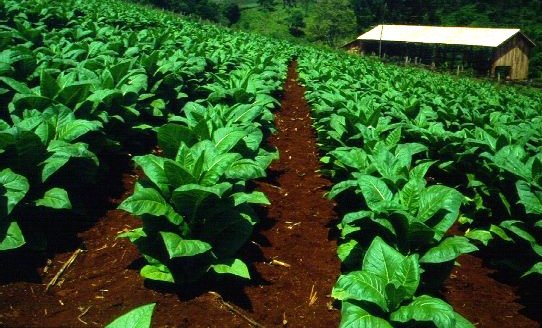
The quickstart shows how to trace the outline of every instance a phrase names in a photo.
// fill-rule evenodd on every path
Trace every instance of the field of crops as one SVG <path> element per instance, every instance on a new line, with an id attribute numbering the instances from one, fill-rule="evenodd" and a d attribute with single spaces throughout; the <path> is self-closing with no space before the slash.
<path id="1" fill-rule="evenodd" d="M 445 291 L 464 253 L 472 253 L 503 277 L 514 298 L 527 299 L 542 286 L 542 93 L 381 64 L 376 61 L 191 22 L 172 14 L 119 1 L 91 0 L 0 0 L 0 258 L 5 265 L 0 272 L 0 326 L 76 326 L 147 327 L 155 311 L 154 326 L 303 326 L 384 327 L 536 327 L 542 322 L 535 302 L 523 301 L 515 317 L 489 312 L 503 320 L 488 322 L 457 306 Z M 75 314 L 67 310 L 65 289 L 82 295 L 85 288 L 102 293 L 74 301 Z M 135 272 L 140 275 L 135 291 L 117 281 Z M 209 300 L 212 296 L 222 313 L 206 312 Z M 336 244 L 337 260 L 326 259 Z M 142 306 L 113 322 L 114 318 L 136 306 Z M 526 284 L 532 293 L 520 294 Z"/>

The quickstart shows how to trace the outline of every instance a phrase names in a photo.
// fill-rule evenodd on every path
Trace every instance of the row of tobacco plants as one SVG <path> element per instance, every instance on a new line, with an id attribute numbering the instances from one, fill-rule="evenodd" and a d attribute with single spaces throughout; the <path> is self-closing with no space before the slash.
<path id="1" fill-rule="evenodd" d="M 308 51 L 300 59 L 300 77 L 307 90 L 306 96 L 313 109 L 314 124 L 324 156 L 325 172 L 336 181 L 328 196 L 336 199 L 343 211 L 339 226 L 341 241 L 338 251 L 344 270 L 331 295 L 342 302 L 342 327 L 386 327 L 408 325 L 414 322 L 431 322 L 438 327 L 473 327 L 470 323 L 453 310 L 445 301 L 430 295 L 436 295 L 459 255 L 476 251 L 483 246 L 505 248 L 508 262 L 522 276 L 542 275 L 542 97 L 538 94 L 523 94 L 514 89 L 502 89 L 472 80 L 462 80 L 413 69 L 398 68 L 344 54 Z M 461 224 L 464 235 L 454 235 L 449 232 L 454 224 Z"/>
<path id="2" fill-rule="evenodd" d="M 90 186 L 99 191 L 97 176 L 107 176 L 109 159 L 116 154 L 134 154 L 133 162 L 143 172 L 136 184 L 134 193 L 118 207 L 141 218 L 142 227 L 121 235 L 135 244 L 148 263 L 140 271 L 144 278 L 171 283 L 194 281 L 206 273 L 231 274 L 248 279 L 249 271 L 235 254 L 250 236 L 257 219 L 251 205 L 269 203 L 264 194 L 249 190 L 246 181 L 264 176 L 266 168 L 279 154 L 262 143 L 273 130 L 271 109 L 278 104 L 277 97 L 285 78 L 289 53 L 282 43 L 190 22 L 166 13 L 113 1 L 86 1 L 0 0 L 0 95 L 0 191 L 3 200 L 0 206 L 0 252 L 10 252 L 22 248 L 39 250 L 46 248 L 47 239 L 33 224 L 41 219 L 66 213 L 83 214 L 89 206 L 85 194 Z M 152 147 L 143 147 L 146 141 Z"/>
<path id="3" fill-rule="evenodd" d="M 342 326 L 387 327 L 431 322 L 438 327 L 467 327 L 472 326 L 445 302 L 433 296 L 450 271 L 457 257 L 482 247 L 507 248 L 506 254 L 522 254 L 521 258 L 504 258 L 523 276 L 536 277 L 542 273 L 542 98 L 469 80 L 460 80 L 411 69 L 399 69 L 371 61 L 310 48 L 294 47 L 286 43 L 191 22 L 166 13 L 118 1 L 90 1 L 0 0 L 0 252 L 46 248 L 47 239 L 34 223 L 66 214 L 76 220 L 85 216 L 90 207 L 88 190 L 99 190 L 99 183 L 107 179 L 113 156 L 133 153 L 133 163 L 142 171 L 133 194 L 118 207 L 141 218 L 142 227 L 119 235 L 135 244 L 147 262 L 140 272 L 144 278 L 167 283 L 188 283 L 208 274 L 231 274 L 248 279 L 250 271 L 235 254 L 248 239 L 258 219 L 251 206 L 269 203 L 264 194 L 252 191 L 246 181 L 265 176 L 266 167 L 279 155 L 263 142 L 273 130 L 273 111 L 286 74 L 287 61 L 297 52 L 301 77 L 306 87 L 327 172 L 337 182 L 329 193 L 342 207 L 340 256 L 344 270 L 331 295 L 342 302 Z M 450 235 L 449 230 L 458 221 L 465 235 Z M 142 308 L 149 313 L 153 305 Z"/>

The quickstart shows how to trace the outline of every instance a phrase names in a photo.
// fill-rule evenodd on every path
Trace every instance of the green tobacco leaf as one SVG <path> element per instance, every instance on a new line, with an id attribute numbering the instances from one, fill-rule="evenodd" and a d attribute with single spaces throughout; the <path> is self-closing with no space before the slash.
<path id="1" fill-rule="evenodd" d="M 378 236 L 373 239 L 367 251 L 363 260 L 363 269 L 371 273 L 383 278 L 386 284 L 392 281 L 395 271 L 398 269 L 405 258 L 402 254 L 387 244 Z"/>
<path id="2" fill-rule="evenodd" d="M 542 262 L 537 262 L 539 263 L 534 264 L 528 271 L 524 273 L 521 277 L 524 277 L 531 274 L 537 274 L 542 276 Z"/>
<path id="3" fill-rule="evenodd" d="M 164 172 L 167 178 L 167 183 L 174 189 L 186 184 L 196 183 L 196 178 L 187 169 L 176 162 L 175 162 L 166 158 L 163 164 Z M 156 177 L 159 177 L 161 173 L 157 172 Z M 167 187 L 165 184 L 163 187 Z"/>
<path id="4" fill-rule="evenodd" d="M 0 251 L 4 251 L 14 249 L 23 246 L 26 242 L 22 232 L 20 228 L 16 222 L 0 221 Z"/>
<path id="5" fill-rule="evenodd" d="M 251 180 L 267 176 L 265 170 L 261 165 L 261 164 L 253 160 L 249 159 L 241 159 L 235 161 L 227 170 L 225 173 L 228 178 L 232 179 Z"/>
<path id="6" fill-rule="evenodd" d="M 172 206 L 161 196 L 159 192 L 151 188 L 139 188 L 133 195 L 129 197 L 120 204 L 118 208 L 126 211 L 132 214 L 139 216 L 146 214 L 157 216 L 165 216 L 169 221 L 175 225 L 181 225 L 185 231 L 187 228 L 182 216 L 175 212 Z"/>
<path id="7" fill-rule="evenodd" d="M 459 255 L 476 251 L 479 249 L 468 241 L 467 237 L 457 236 L 445 238 L 439 245 L 430 249 L 424 254 L 420 260 L 421 263 L 441 263 L 451 261 L 456 259 Z"/>
<path id="8" fill-rule="evenodd" d="M 465 318 L 456 312 L 454 312 L 455 324 L 454 328 L 475 328 L 475 325 L 473 324 Z"/>
<path id="9" fill-rule="evenodd" d="M 217 150 L 221 153 L 225 153 L 229 151 L 234 148 L 241 139 L 247 135 L 246 131 L 243 129 L 235 127 L 225 127 L 216 130 L 213 134 L 213 142 Z"/>
<path id="10" fill-rule="evenodd" d="M 41 73 L 40 80 L 40 94 L 45 97 L 53 99 L 58 93 L 60 89 L 56 80 L 44 69 Z"/>
<path id="11" fill-rule="evenodd" d="M 63 140 L 70 142 L 90 132 L 94 131 L 98 131 L 102 128 L 102 124 L 96 121 L 80 120 L 74 120 L 63 125 L 57 129 L 57 138 Z"/>
<path id="12" fill-rule="evenodd" d="M 235 259 L 226 261 L 222 260 L 222 263 L 211 265 L 212 270 L 219 274 L 230 274 L 241 277 L 241 278 L 250 279 L 250 274 L 246 265 L 244 262 L 238 259 Z"/>
<path id="13" fill-rule="evenodd" d="M 24 197 L 28 191 L 30 187 L 28 181 L 24 176 L 15 173 L 8 168 L 0 171 L 0 215 L 4 216 L 9 215 L 14 208 Z"/>
<path id="14" fill-rule="evenodd" d="M 425 189 L 420 196 L 418 215 L 417 216 L 420 221 L 424 222 L 428 220 L 440 210 L 445 209 L 451 212 L 457 211 L 462 202 L 462 195 L 454 189 L 440 185 L 434 185 Z"/>
<path id="15" fill-rule="evenodd" d="M 334 157 L 338 159 L 341 163 L 347 166 L 357 169 L 358 171 L 362 171 L 362 169 L 368 166 L 368 160 L 367 155 L 363 149 L 357 148 L 343 148 L 337 149 L 329 153 Z"/>
<path id="16" fill-rule="evenodd" d="M 451 306 L 442 300 L 425 295 L 422 295 L 407 305 L 400 308 L 391 314 L 390 319 L 393 321 L 405 323 L 412 320 L 420 322 L 433 322 L 437 328 L 447 328 L 455 326 L 455 314 Z"/>
<path id="17" fill-rule="evenodd" d="M 513 241 L 513 239 L 509 237 L 505 230 L 502 228 L 496 225 L 491 224 L 489 231 L 504 240 L 509 242 Z"/>
<path id="18" fill-rule="evenodd" d="M 232 186 L 228 184 L 215 185 L 211 187 L 204 186 L 197 184 L 187 184 L 175 189 L 172 194 L 172 200 L 175 207 L 177 209 L 187 217 L 190 222 L 195 219 L 198 212 L 202 208 L 211 200 L 216 200 L 221 198 L 224 191 L 223 188 Z"/>
<path id="19" fill-rule="evenodd" d="M 352 252 L 358 248 L 359 243 L 355 240 L 351 240 L 347 242 L 340 244 L 337 248 L 337 252 L 338 256 L 341 261 L 341 262 L 345 262 Z"/>
<path id="20" fill-rule="evenodd" d="M 236 153 L 227 153 L 223 154 L 220 154 L 208 161 L 206 160 L 204 164 L 205 168 L 204 172 L 200 180 L 200 184 L 210 186 L 215 184 L 219 182 L 226 172 L 232 165 L 235 162 L 241 158 L 241 155 Z"/>
<path id="21" fill-rule="evenodd" d="M 25 84 L 11 78 L 2 76 L 1 78 L 0 76 L 0 81 L 4 82 L 4 83 L 15 91 L 21 94 L 33 94 L 32 90 Z"/>
<path id="22" fill-rule="evenodd" d="M 420 281 L 420 268 L 418 262 L 417 255 L 412 255 L 405 258 L 404 260 L 394 272 L 393 271 L 392 280 L 393 284 L 397 286 L 401 286 L 407 293 L 406 297 L 410 298 L 413 296 L 418 288 Z"/>
<path id="23" fill-rule="evenodd" d="M 493 239 L 493 235 L 490 231 L 486 230 L 472 229 L 474 230 L 469 230 L 468 229 L 464 236 L 470 239 L 480 241 L 484 246 L 487 246 L 489 242 Z"/>
<path id="24" fill-rule="evenodd" d="M 71 144 L 60 140 L 52 140 L 47 149 L 52 155 L 44 161 L 44 166 L 42 172 L 42 182 L 44 182 L 52 175 L 65 165 L 72 158 L 84 158 L 90 160 L 97 166 L 99 165 L 98 159 L 94 153 L 88 150 L 88 144 L 80 142 Z"/>
<path id="25" fill-rule="evenodd" d="M 419 221 L 424 222 L 433 227 L 435 233 L 434 238 L 438 241 L 445 235 L 448 230 L 454 223 L 459 215 L 459 210 L 463 201 L 464 197 L 461 193 L 454 189 L 440 185 L 435 185 L 427 188 L 420 194 L 419 207 L 417 218 Z M 433 217 L 441 210 L 446 210 L 447 214 L 441 217 L 439 216 Z M 438 222 L 434 222 L 436 217 Z M 432 221 L 432 225 L 428 223 Z"/>
<path id="26" fill-rule="evenodd" d="M 188 146 L 190 146 L 197 141 L 195 136 L 191 130 L 188 127 L 177 124 L 170 123 L 162 126 L 158 130 L 157 137 L 158 135 L 158 144 L 164 153 L 165 156 L 172 159 L 175 159 L 181 144 L 184 143 Z"/>
<path id="27" fill-rule="evenodd" d="M 382 311 L 388 311 L 388 307 L 385 290 L 386 283 L 382 277 L 366 271 L 354 271 L 345 275 L 341 275 L 332 290 L 332 297 L 343 301 L 347 300 L 366 301 L 378 305 Z"/>
<path id="28" fill-rule="evenodd" d="M 211 245 L 205 242 L 198 240 L 190 240 L 181 238 L 178 234 L 170 232 L 160 232 L 170 259 L 178 257 L 194 256 L 200 254 L 202 254 L 212 249 Z"/>
<path id="29" fill-rule="evenodd" d="M 426 184 L 421 180 L 411 179 L 402 188 L 399 193 L 400 200 L 402 205 L 407 209 L 409 213 L 414 214 L 417 210 L 421 192 Z"/>
<path id="30" fill-rule="evenodd" d="M 385 320 L 376 316 L 372 315 L 368 312 L 362 308 L 349 302 L 343 301 L 341 307 L 341 320 L 339 328 L 392 328 L 393 326 Z"/>
<path id="31" fill-rule="evenodd" d="M 513 233 L 524 240 L 530 243 L 536 243 L 536 241 L 535 237 L 522 227 L 520 227 L 524 224 L 522 221 L 516 220 L 509 220 L 501 222 L 500 226 L 505 229 Z"/>
<path id="32" fill-rule="evenodd" d="M 264 193 L 257 191 L 255 191 L 251 193 L 241 192 L 233 194 L 232 196 L 234 200 L 234 206 L 239 206 L 237 205 L 248 203 L 250 204 L 269 205 L 271 204 L 269 200 Z"/>
<path id="33" fill-rule="evenodd" d="M 365 175 L 358 178 L 358 185 L 361 190 L 367 204 L 369 208 L 374 209 L 378 208 L 379 203 L 386 201 L 391 201 L 393 198 L 393 194 L 384 182 L 378 178 L 369 175 Z"/>
<path id="34" fill-rule="evenodd" d="M 147 237 L 146 233 L 144 232 L 143 228 L 137 228 L 130 231 L 125 232 L 117 234 L 117 238 L 126 238 L 130 240 L 130 242 L 135 243 L 138 239 L 142 238 Z"/>
<path id="35" fill-rule="evenodd" d="M 169 269 L 165 265 L 159 264 L 152 265 L 146 265 L 142 268 L 140 272 L 141 276 L 147 279 L 166 282 L 170 283 L 174 283 L 175 281 L 173 276 Z"/>
<path id="36" fill-rule="evenodd" d="M 232 108 L 228 116 L 228 121 L 232 123 L 237 124 L 245 122 L 252 122 L 256 118 L 263 112 L 263 108 L 259 106 L 255 106 L 247 104 L 239 104 Z"/>
<path id="37" fill-rule="evenodd" d="M 358 182 L 355 180 L 346 180 L 333 185 L 332 189 L 330 190 L 326 196 L 327 198 L 332 199 L 344 191 L 358 186 Z"/>
<path id="38" fill-rule="evenodd" d="M 510 145 L 502 148 L 497 152 L 493 158 L 494 163 L 500 168 L 520 177 L 523 179 L 528 181 L 531 177 L 530 170 L 521 160 L 525 155 L 525 151 L 521 146 L 517 145 Z"/>
<path id="39" fill-rule="evenodd" d="M 256 222 L 256 218 L 248 214 L 240 212 L 231 208 L 230 210 L 222 212 L 212 219 L 207 221 L 203 228 L 204 232 L 202 238 L 206 240 L 211 240 L 213 247 L 213 253 L 219 257 L 227 258 L 234 256 L 237 251 L 243 246 L 250 237 L 253 231 L 253 227 Z"/>
<path id="40" fill-rule="evenodd" d="M 53 188 L 47 191 L 46 191 L 43 198 L 36 201 L 36 206 L 43 206 L 55 209 L 71 209 L 71 203 L 68 194 L 65 189 L 59 188 Z"/>
<path id="41" fill-rule="evenodd" d="M 161 193 L 167 197 L 169 194 L 169 180 L 166 174 L 165 169 L 165 158 L 150 154 L 142 156 L 136 156 L 132 159 L 138 167 L 142 168 L 147 178 L 154 183 Z"/>
<path id="42" fill-rule="evenodd" d="M 519 203 L 523 204 L 525 208 L 526 213 L 535 214 L 542 214 L 542 193 L 540 197 L 533 193 L 530 186 L 527 182 L 521 180 L 516 182 L 516 186 L 519 197 L 520 198 Z"/>
<path id="43" fill-rule="evenodd" d="M 410 179 L 420 180 L 424 180 L 424 178 L 429 169 L 436 161 L 431 161 L 429 162 L 425 162 L 416 166 L 410 170 L 409 175 Z"/>
<path id="44" fill-rule="evenodd" d="M 16 94 L 14 97 L 12 102 L 16 109 L 20 109 L 31 108 L 40 110 L 44 110 L 51 105 L 53 101 L 51 99 L 34 94 Z"/>
<path id="45" fill-rule="evenodd" d="M 58 93 L 57 97 L 54 99 L 71 108 L 75 108 L 77 104 L 84 101 L 89 95 L 92 85 L 90 82 L 86 82 L 82 81 L 83 82 L 76 82 L 67 86 L 63 87 Z"/>
<path id="46" fill-rule="evenodd" d="M 150 328 L 153 313 L 156 303 L 149 304 L 138 307 L 119 317 L 112 322 L 107 325 L 106 328 Z"/>

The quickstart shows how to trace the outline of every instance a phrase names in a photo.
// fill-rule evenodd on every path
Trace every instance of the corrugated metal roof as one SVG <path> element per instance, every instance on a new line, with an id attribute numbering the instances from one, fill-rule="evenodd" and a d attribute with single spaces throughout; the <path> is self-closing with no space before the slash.
<path id="1" fill-rule="evenodd" d="M 379 25 L 357 38 L 360 40 L 377 40 L 403 42 L 439 44 L 480 46 L 489 47 L 496 47 L 504 42 L 516 34 L 520 33 L 520 29 L 490 28 L 452 27 L 426 26 L 397 25 Z M 534 43 L 526 37 L 527 40 L 534 45 Z"/>

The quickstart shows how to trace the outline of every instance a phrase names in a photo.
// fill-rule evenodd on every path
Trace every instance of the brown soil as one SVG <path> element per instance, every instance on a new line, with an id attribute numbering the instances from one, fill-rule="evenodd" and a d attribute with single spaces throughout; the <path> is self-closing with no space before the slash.
<path id="1" fill-rule="evenodd" d="M 329 227 L 335 218 L 332 203 L 322 197 L 330 183 L 320 176 L 314 134 L 310 125 L 309 110 L 303 98 L 304 91 L 296 82 L 295 65 L 289 71 L 282 108 L 276 115 L 277 134 L 268 141 L 280 150 L 281 159 L 272 165 L 269 178 L 257 183 L 257 188 L 267 194 L 273 205 L 261 211 L 260 229 L 241 255 L 252 265 L 253 281 L 246 286 L 237 280 L 207 281 L 173 290 L 144 284 L 138 273 L 141 262 L 138 252 L 128 241 L 116 238 L 117 233 L 140 226 L 139 220 L 123 212 L 111 209 L 93 226 L 68 238 L 66 233 L 59 233 L 55 242 L 57 253 L 39 256 L 29 252 L 21 252 L 13 256 L 4 256 L 0 259 L 4 267 L 0 272 L 0 327 L 88 327 L 103 326 L 118 316 L 139 305 L 157 302 L 152 326 L 161 327 L 250 327 L 247 318 L 267 327 L 338 327 L 339 311 L 330 309 L 329 292 L 339 273 L 340 265 L 335 255 L 336 243 L 329 236 Z M 78 247 L 85 249 L 64 273 L 57 284 L 46 293 L 45 287 Z M 112 208 L 131 193 L 136 176 L 124 173 L 123 182 L 125 193 L 103 206 Z M 223 299 L 208 291 L 218 292 Z M 101 191 L 110 194 L 108 190 Z"/>
<path id="2" fill-rule="evenodd" d="M 55 254 L 37 255 L 28 251 L 0 257 L 3 268 L 0 272 L 0 327 L 94 327 L 103 326 L 118 316 L 137 306 L 153 302 L 157 303 L 153 323 L 154 327 L 251 327 L 247 318 L 267 327 L 338 327 L 339 311 L 330 309 L 329 292 L 339 273 L 339 262 L 335 255 L 336 242 L 330 236 L 330 228 L 336 218 L 332 204 L 322 196 L 331 184 L 320 176 L 314 134 L 310 126 L 309 110 L 303 98 L 304 91 L 296 82 L 295 64 L 290 67 L 281 110 L 276 113 L 277 134 L 268 141 L 280 150 L 281 159 L 273 164 L 268 178 L 256 183 L 258 189 L 266 193 L 273 205 L 259 211 L 262 221 L 252 240 L 242 252 L 242 257 L 250 263 L 253 279 L 248 285 L 236 280 L 206 281 L 172 290 L 144 284 L 138 273 L 141 262 L 139 253 L 128 241 L 116 238 L 117 233 L 137 227 L 140 221 L 123 212 L 111 209 L 95 224 L 76 234 L 71 226 L 67 230 L 54 232 L 58 239 L 53 242 Z M 538 327 L 540 323 L 522 315 L 525 311 L 519 301 L 515 288 L 494 279 L 495 272 L 485 267 L 481 259 L 465 254 L 458 261 L 463 265 L 454 269 L 451 276 L 446 282 L 443 294 L 457 311 L 481 327 Z M 131 193 L 136 175 L 123 174 L 122 196 L 117 190 L 102 190 L 105 194 L 118 196 L 102 207 L 112 208 Z M 65 272 L 55 286 L 45 293 L 45 286 L 79 246 L 85 250 Z M 222 296 L 223 300 L 208 291 L 214 291 Z M 314 302 L 310 304 L 311 290 Z"/>
<path id="3" fill-rule="evenodd" d="M 540 322 L 531 319 L 522 314 L 526 307 L 519 303 L 519 298 L 517 294 L 517 289 L 512 286 L 503 283 L 495 279 L 496 270 L 486 267 L 481 258 L 466 254 L 461 256 L 458 260 L 460 266 L 455 267 L 445 284 L 444 296 L 457 312 L 463 315 L 478 327 L 521 328 L 529 328 L 540 327 Z M 538 305 L 540 310 L 540 302 Z"/>

